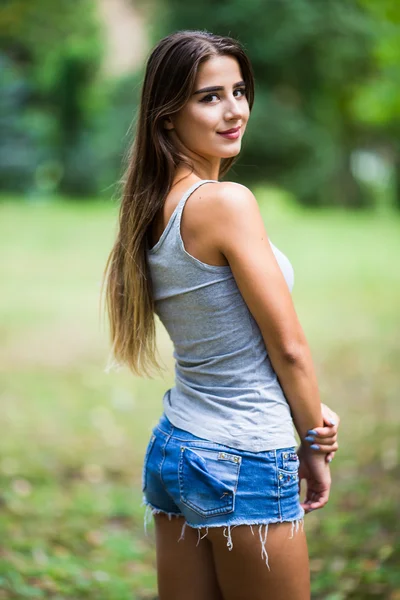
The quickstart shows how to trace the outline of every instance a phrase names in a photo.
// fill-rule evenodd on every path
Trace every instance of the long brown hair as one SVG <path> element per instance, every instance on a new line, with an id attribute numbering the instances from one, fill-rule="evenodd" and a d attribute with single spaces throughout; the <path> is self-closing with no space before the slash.
<path id="1" fill-rule="evenodd" d="M 169 139 L 162 122 L 165 118 L 179 111 L 187 102 L 192 94 L 199 66 L 212 56 L 227 55 L 237 58 L 246 87 L 246 96 L 251 110 L 254 99 L 254 79 L 251 65 L 241 45 L 235 39 L 215 35 L 206 31 L 185 30 L 176 32 L 164 38 L 153 48 L 148 59 L 142 89 L 134 141 L 127 155 L 127 167 L 122 181 L 123 185 L 119 217 L 119 229 L 116 240 L 107 261 L 103 277 L 101 290 L 106 279 L 106 306 L 110 325 L 111 349 L 115 366 L 125 364 L 137 375 L 151 375 L 153 369 L 160 371 L 161 367 L 156 357 L 156 330 L 151 280 L 146 258 L 146 250 L 148 246 L 148 229 L 155 216 L 164 204 L 164 200 L 171 188 L 177 164 L 184 163 L 193 169 L 187 158 L 178 152 Z M 221 159 L 220 177 L 227 173 L 237 157 Z"/>

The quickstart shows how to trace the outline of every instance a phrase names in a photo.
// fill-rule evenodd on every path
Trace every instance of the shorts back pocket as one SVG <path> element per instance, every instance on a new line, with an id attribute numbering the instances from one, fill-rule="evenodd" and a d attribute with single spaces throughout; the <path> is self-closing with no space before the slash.
<path id="1" fill-rule="evenodd" d="M 200 447 L 189 447 L 181 446 L 179 465 L 179 477 L 180 499 L 182 503 L 197 513 L 204 516 L 218 515 L 233 512 L 242 456 L 215 449 L 208 449 Z"/>

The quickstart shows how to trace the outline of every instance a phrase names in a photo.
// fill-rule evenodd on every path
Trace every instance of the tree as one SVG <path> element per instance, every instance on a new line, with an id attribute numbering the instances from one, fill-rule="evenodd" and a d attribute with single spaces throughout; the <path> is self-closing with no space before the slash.
<path id="1" fill-rule="evenodd" d="M 95 5 L 92 0 L 77 0 L 72 3 L 67 0 L 60 0 L 56 3 L 46 0 L 9 0 L 2 9 L 0 23 L 0 58 L 5 68 L 6 76 L 2 84 L 3 104 L 7 111 L 7 119 L 0 123 L 3 133 L 0 153 L 10 158 L 5 168 L 0 173 L 0 181 L 3 187 L 24 190 L 32 188 L 38 170 L 47 163 L 58 164 L 61 177 L 61 189 L 68 193 L 86 192 L 95 189 L 93 177 L 89 173 L 91 152 L 89 144 L 85 144 L 85 133 L 89 128 L 97 108 L 93 89 L 101 62 L 101 30 L 96 18 Z"/>

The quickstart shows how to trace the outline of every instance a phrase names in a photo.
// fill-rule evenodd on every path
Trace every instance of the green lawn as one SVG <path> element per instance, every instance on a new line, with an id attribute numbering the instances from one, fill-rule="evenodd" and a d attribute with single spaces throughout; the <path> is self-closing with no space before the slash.
<path id="1" fill-rule="evenodd" d="M 6 202 L 0 205 L 1 282 L 0 307 L 0 374 L 1 378 L 0 447 L 0 600 L 33 598 L 111 600 L 156 599 L 154 529 L 150 526 L 148 538 L 144 534 L 140 487 L 141 463 L 150 431 L 160 415 L 163 391 L 173 384 L 172 347 L 164 331 L 159 329 L 159 347 L 168 369 L 164 379 L 144 380 L 124 371 L 105 373 L 108 355 L 107 326 L 99 314 L 99 294 L 102 272 L 116 232 L 117 203 L 29 204 Z M 341 414 L 341 448 L 332 464 L 333 486 L 330 504 L 307 517 L 314 600 L 373 599 L 400 600 L 400 516 L 399 397 L 400 217 L 327 210 L 319 212 L 301 210 L 286 204 L 277 192 L 259 191 L 258 196 L 270 238 L 291 260 L 295 270 L 294 303 L 312 350 L 323 400 Z"/>

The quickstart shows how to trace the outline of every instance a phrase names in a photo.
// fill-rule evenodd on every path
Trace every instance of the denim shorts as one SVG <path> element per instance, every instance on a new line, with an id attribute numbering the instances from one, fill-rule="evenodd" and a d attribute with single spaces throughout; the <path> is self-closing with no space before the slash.
<path id="1" fill-rule="evenodd" d="M 258 452 L 245 451 L 203 439 L 174 426 L 163 413 L 158 423 L 153 429 L 145 453 L 142 475 L 143 504 L 152 514 L 165 513 L 170 518 L 180 516 L 185 518 L 182 529 L 181 540 L 186 525 L 198 529 L 212 527 L 223 527 L 228 548 L 232 550 L 231 527 L 239 525 L 249 525 L 254 535 L 252 526 L 258 525 L 260 540 L 262 544 L 261 553 L 268 559 L 265 548 L 268 524 L 288 521 L 292 523 L 292 532 L 303 524 L 304 510 L 300 505 L 298 472 L 299 460 L 294 447 Z M 144 523 L 145 527 L 149 513 L 146 509 Z M 262 536 L 263 525 L 266 530 Z"/>

